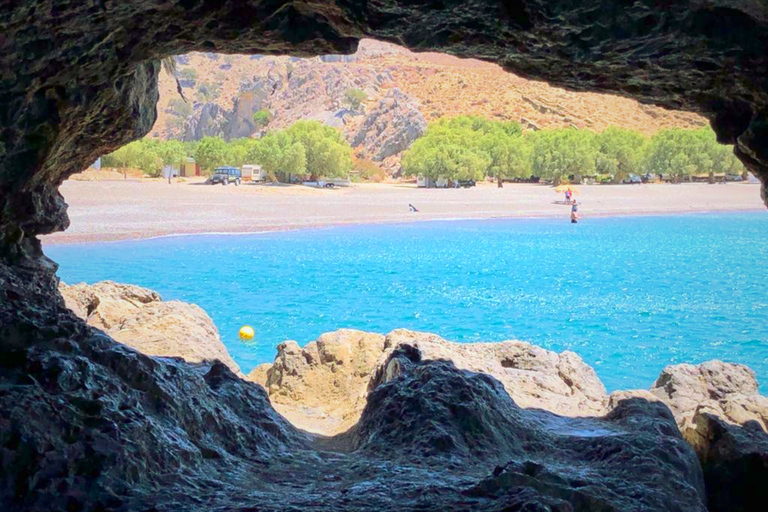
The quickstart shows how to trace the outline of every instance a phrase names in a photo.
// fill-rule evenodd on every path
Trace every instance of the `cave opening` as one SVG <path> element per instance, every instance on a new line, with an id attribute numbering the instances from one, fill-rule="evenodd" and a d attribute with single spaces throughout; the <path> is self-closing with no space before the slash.
<path id="1" fill-rule="evenodd" d="M 0 164 L 0 367 L 2 371 L 0 437 L 5 478 L 1 492 L 12 510 L 118 510 L 190 508 L 348 510 L 422 508 L 590 510 L 590 503 L 607 503 L 619 509 L 740 510 L 759 492 L 765 426 L 750 418 L 741 428 L 698 409 L 693 423 L 682 427 L 654 393 L 611 396 L 606 416 L 576 419 L 520 406 L 525 396 L 510 397 L 501 382 L 482 373 L 477 362 L 445 362 L 444 343 L 399 332 L 369 341 L 392 351 L 373 371 L 365 358 L 355 360 L 367 372 L 360 421 L 336 439 L 324 439 L 295 428 L 276 413 L 262 387 L 244 382 L 225 364 L 150 357 L 122 346 L 66 309 L 57 290 L 56 264 L 44 256 L 38 237 L 68 228 L 69 221 L 58 185 L 96 158 L 152 131 L 161 58 L 190 51 L 259 52 L 311 55 L 349 52 L 363 35 L 398 42 L 417 50 L 433 49 L 498 62 L 503 68 L 579 91 L 615 92 L 667 107 L 692 111 L 709 118 L 720 141 L 736 144 L 736 154 L 757 177 L 765 177 L 765 8 L 748 3 L 732 9 L 673 2 L 661 17 L 650 16 L 644 1 L 620 8 L 602 3 L 573 9 L 568 2 L 523 2 L 508 4 L 341 3 L 335 4 L 240 2 L 140 2 L 119 6 L 90 2 L 45 8 L 21 2 L 1 20 L 3 57 Z M 666 375 L 658 381 L 667 391 L 689 376 L 721 389 L 720 375 L 748 389 L 726 405 L 757 413 L 765 406 L 748 369 L 711 365 L 696 367 L 692 375 Z M 335 375 L 350 359 L 336 340 L 325 339 L 310 350 L 285 343 L 267 379 L 278 380 L 302 362 L 322 361 L 323 370 Z M 587 372 L 581 360 L 517 346 L 550 387 L 564 386 L 588 398 L 592 391 L 573 375 Z M 87 317 L 106 305 L 104 298 L 82 289 Z M 134 306 L 159 302 L 149 291 L 129 291 Z M 734 450 L 728 460 L 719 459 L 716 441 Z M 735 469 L 746 460 L 753 471 L 747 480 Z M 146 314 L 154 320 L 172 314 L 160 307 Z M 359 333 L 344 333 L 346 343 L 360 345 Z M 737 280 L 730 293 L 746 289 L 751 283 Z M 509 353 L 498 364 L 509 371 Z M 735 216 L 724 224 L 743 222 Z"/>

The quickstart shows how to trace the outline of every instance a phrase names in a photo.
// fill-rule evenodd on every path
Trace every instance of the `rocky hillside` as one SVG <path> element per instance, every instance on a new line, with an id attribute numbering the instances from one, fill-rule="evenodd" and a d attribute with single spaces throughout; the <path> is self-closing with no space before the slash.
<path id="1" fill-rule="evenodd" d="M 624 98 L 600 94 L 571 92 L 507 73 L 494 64 L 433 53 L 415 53 L 390 44 L 365 39 L 355 54 L 347 56 L 332 55 L 310 58 L 220 55 L 211 53 L 194 53 L 177 57 L 178 70 L 187 104 L 179 98 L 174 80 L 167 74 L 161 75 L 158 118 L 152 132 L 153 137 L 195 140 L 207 135 L 223 136 L 227 139 L 258 135 L 264 128 L 253 123 L 253 113 L 267 109 L 273 117 L 266 129 L 285 127 L 300 119 L 315 119 L 343 130 L 359 156 L 389 163 L 423 133 L 429 121 L 445 116 L 476 114 L 494 119 L 519 121 L 528 129 L 571 126 L 600 130 L 612 124 L 634 129 L 651 134 L 664 127 L 698 127 L 706 121 L 695 114 L 670 111 Z M 367 97 L 358 108 L 353 108 L 344 100 L 349 89 L 361 89 Z"/>

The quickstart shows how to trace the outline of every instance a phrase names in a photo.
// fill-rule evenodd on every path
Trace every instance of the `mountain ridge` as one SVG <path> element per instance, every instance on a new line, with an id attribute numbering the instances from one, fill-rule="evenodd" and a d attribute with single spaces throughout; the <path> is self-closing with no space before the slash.
<path id="1" fill-rule="evenodd" d="M 527 130 L 570 126 L 600 131 L 612 124 L 650 134 L 668 127 L 696 128 L 707 124 L 705 119 L 693 113 L 672 111 L 618 96 L 570 91 L 516 76 L 491 63 L 431 52 L 415 53 L 395 45 L 364 39 L 355 54 L 304 58 L 193 53 L 176 57 L 178 72 L 187 103 L 179 99 L 174 78 L 165 73 L 161 74 L 157 121 L 151 133 L 152 137 L 196 140 L 208 134 L 230 138 L 260 135 L 262 129 L 254 124 L 252 114 L 262 109 L 270 110 L 272 118 L 266 129 L 281 129 L 300 119 L 314 119 L 341 129 L 355 149 L 356 157 L 376 159 L 384 168 L 397 166 L 400 154 L 426 129 L 427 123 L 438 118 L 469 114 L 499 120 L 520 122 Z M 345 95 L 349 89 L 361 89 L 367 97 L 356 110 L 345 103 Z"/>

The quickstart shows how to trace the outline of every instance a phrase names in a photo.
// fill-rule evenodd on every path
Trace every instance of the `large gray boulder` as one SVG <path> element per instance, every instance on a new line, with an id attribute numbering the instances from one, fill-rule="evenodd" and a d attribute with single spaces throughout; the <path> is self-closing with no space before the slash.
<path id="1" fill-rule="evenodd" d="M 476 507 L 483 510 L 580 511 L 652 511 L 705 512 L 704 491 L 701 469 L 694 453 L 681 437 L 667 408 L 662 405 L 638 399 L 624 401 L 605 418 L 567 418 L 544 411 L 521 409 L 510 397 L 500 382 L 488 375 L 459 369 L 449 360 L 423 360 L 419 349 L 402 344 L 392 355 L 385 366 L 396 366 L 398 371 L 378 381 L 371 393 L 358 425 L 335 440 L 339 444 L 348 443 L 360 454 L 429 466 L 475 468 L 496 467 L 461 488 L 469 510 L 472 500 L 483 500 L 484 504 Z"/>

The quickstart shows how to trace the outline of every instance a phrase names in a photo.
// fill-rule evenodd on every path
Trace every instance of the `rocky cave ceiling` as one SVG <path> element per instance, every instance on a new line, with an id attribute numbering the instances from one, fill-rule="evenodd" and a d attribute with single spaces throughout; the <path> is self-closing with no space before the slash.
<path id="1" fill-rule="evenodd" d="M 699 112 L 710 119 L 722 143 L 736 143 L 736 153 L 758 177 L 768 178 L 768 5 L 762 0 L 644 0 L 632 1 L 610 0 L 338 0 L 334 2 L 278 1 L 141 0 L 129 2 L 102 0 L 68 1 L 62 0 L 4 2 L 0 8 L 0 131 L 0 237 L 5 255 L 29 256 L 35 235 L 67 228 L 66 206 L 57 190 L 61 181 L 99 156 L 149 132 L 156 116 L 158 58 L 194 51 L 307 55 L 353 52 L 358 38 L 369 37 L 393 42 L 417 50 L 432 50 L 496 62 L 512 72 L 575 90 L 612 92 L 670 108 Z"/>
<path id="2" fill-rule="evenodd" d="M 332 464 L 309 451 L 311 441 L 273 411 L 263 389 L 236 377 L 220 363 L 199 366 L 172 359 L 154 359 L 127 349 L 67 311 L 57 290 L 56 266 L 44 257 L 37 236 L 66 228 L 69 223 L 59 184 L 99 156 L 148 133 L 155 121 L 160 58 L 192 51 L 308 55 L 352 52 L 361 37 L 385 40 L 416 50 L 432 50 L 496 62 L 512 72 L 575 90 L 616 93 L 670 108 L 694 111 L 709 117 L 722 143 L 736 143 L 736 153 L 757 176 L 768 182 L 768 5 L 765 0 L 339 0 L 324 2 L 269 0 L 0 0 L 0 379 L 0 462 L 3 476 L 0 495 L 15 497 L 10 510 L 210 510 L 198 496 L 224 496 L 228 503 L 257 503 L 260 511 L 284 508 L 283 490 L 253 491 L 278 477 L 293 482 L 297 468 L 313 468 L 301 492 L 292 490 L 294 509 L 309 510 L 305 497 L 319 490 L 331 493 L 337 480 L 354 481 L 368 461 L 355 455 Z M 594 485 L 562 488 L 562 478 L 537 464 L 511 462 L 467 491 L 456 491 L 469 482 L 462 468 L 479 468 L 476 458 L 439 459 L 427 498 L 465 505 L 469 499 L 488 510 L 488 495 L 505 482 L 551 482 L 546 489 L 512 497 L 516 502 L 553 504 L 535 510 L 591 510 L 589 496 L 639 499 L 645 510 L 704 510 L 702 473 L 690 448 L 685 446 L 668 410 L 645 403 L 623 402 L 602 422 L 632 434 L 633 443 L 588 439 L 576 448 L 567 436 L 558 449 L 551 434 L 541 434 L 489 377 L 462 373 L 446 364 L 426 365 L 409 356 L 397 364 L 408 373 L 395 385 L 378 389 L 358 430 L 371 442 L 365 449 L 382 459 L 407 461 L 424 448 L 406 440 L 381 411 L 403 417 L 407 412 L 382 406 L 403 403 L 396 394 L 413 389 L 408 379 L 426 376 L 438 394 L 455 393 L 474 412 L 495 411 L 487 432 L 515 432 L 509 448 L 517 458 L 579 452 L 580 458 L 600 468 L 606 460 L 622 459 L 591 480 Z M 343 501 L 347 510 L 403 510 L 406 497 L 424 492 L 423 467 L 397 472 L 380 463 L 368 479 L 401 493 L 387 502 L 372 500 L 368 483 L 362 482 Z M 453 433 L 450 414 L 421 416 L 413 416 L 414 426 L 437 421 Z M 465 433 L 458 427 L 455 437 L 423 438 L 455 456 L 447 441 Z M 558 496 L 565 492 L 583 501 L 581 508 L 566 507 Z M 656 448 L 665 462 L 675 453 L 675 462 L 654 466 L 647 455 Z M 314 510 L 342 510 L 337 501 L 319 502 Z M 604 491 L 625 482 L 639 482 L 625 492 Z M 158 495 L 164 496 L 169 508 L 154 507 Z M 571 467 L 567 458 L 556 461 L 560 468 Z M 629 510 L 627 505 L 599 509 Z M 497 443 L 483 451 L 497 452 Z"/>

